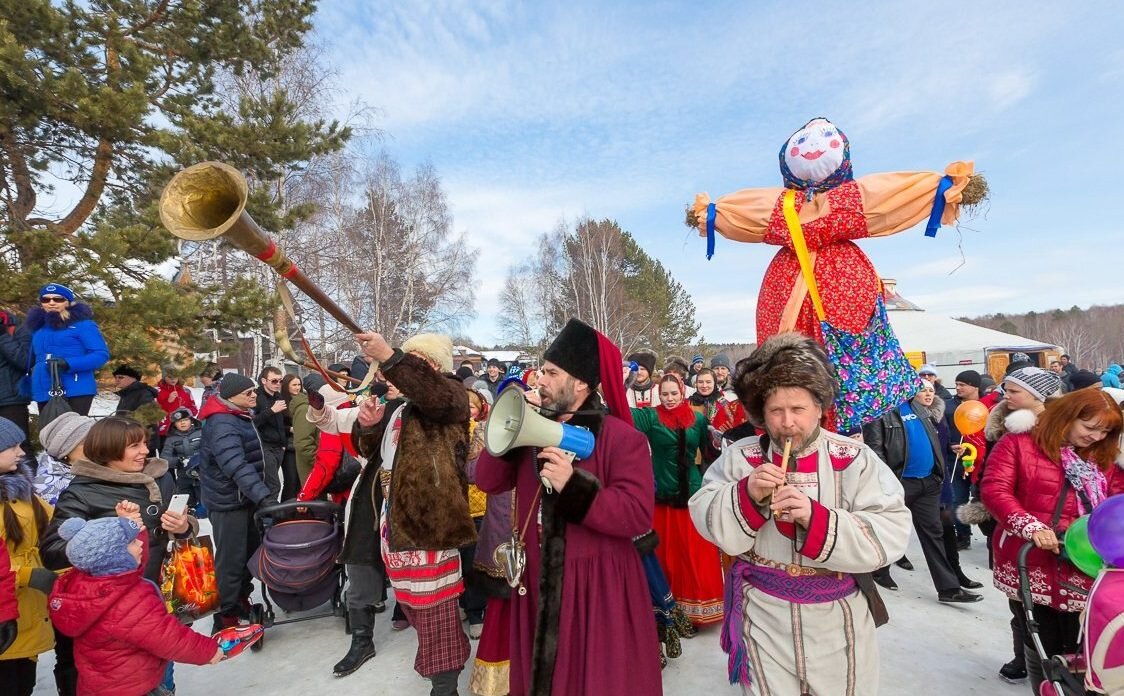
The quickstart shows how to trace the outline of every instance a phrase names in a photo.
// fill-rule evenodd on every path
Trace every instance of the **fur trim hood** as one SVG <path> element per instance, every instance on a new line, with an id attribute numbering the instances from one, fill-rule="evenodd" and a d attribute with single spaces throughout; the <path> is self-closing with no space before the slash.
<path id="1" fill-rule="evenodd" d="M 82 321 L 93 319 L 93 310 L 85 303 L 78 302 L 73 304 L 67 309 L 69 316 L 67 320 L 63 321 L 58 313 L 46 311 L 39 306 L 34 306 L 28 311 L 25 323 L 28 330 L 33 332 L 45 326 L 57 329 Z"/>
<path id="2" fill-rule="evenodd" d="M 985 429 L 986 439 L 990 442 L 996 442 L 1004 435 L 1008 433 L 1025 433 L 1033 429 L 1037 422 L 1038 415 L 1029 409 L 1011 409 L 1007 400 L 1003 398 L 990 412 Z"/>
<path id="3" fill-rule="evenodd" d="M 744 404 L 749 420 L 759 427 L 764 423 L 763 415 L 765 402 L 769 395 L 777 389 L 784 387 L 801 387 L 807 389 L 825 411 L 832 407 L 837 391 L 837 382 L 834 371 L 823 348 L 813 340 L 799 333 L 791 332 L 776 335 L 765 341 L 752 355 L 738 363 L 733 382 L 737 394 L 746 396 Z"/>
<path id="4" fill-rule="evenodd" d="M 12 502 L 19 501 L 29 502 L 34 497 L 33 474 L 26 462 L 20 460 L 15 471 L 10 472 L 0 475 L 0 501 L 8 501 Z"/>

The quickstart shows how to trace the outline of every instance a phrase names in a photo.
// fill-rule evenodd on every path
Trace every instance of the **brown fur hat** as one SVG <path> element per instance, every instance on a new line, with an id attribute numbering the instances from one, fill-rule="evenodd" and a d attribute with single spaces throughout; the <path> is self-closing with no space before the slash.
<path id="1" fill-rule="evenodd" d="M 837 392 L 837 382 L 834 371 L 821 345 L 801 334 L 793 332 L 773 336 L 756 349 L 752 355 L 738 362 L 734 378 L 734 390 L 741 397 L 750 422 L 763 427 L 765 402 L 773 392 L 782 387 L 800 387 L 809 391 L 820 406 L 826 410 L 832 406 Z"/>

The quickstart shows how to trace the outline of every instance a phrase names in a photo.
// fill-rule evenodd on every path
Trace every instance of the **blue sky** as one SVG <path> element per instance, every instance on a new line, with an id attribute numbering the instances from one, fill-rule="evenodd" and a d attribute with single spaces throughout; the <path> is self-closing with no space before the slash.
<path id="1" fill-rule="evenodd" d="M 1121 196 L 1113 172 L 1124 137 L 1112 130 L 1124 111 L 1124 47 L 1118 39 L 1124 8 L 1115 3 L 977 3 L 971 6 L 913 2 L 815 3 L 592 3 L 486 3 L 324 0 L 316 27 L 340 76 L 341 103 L 357 97 L 378 108 L 384 147 L 406 167 L 430 160 L 442 175 L 458 231 L 483 250 L 477 272 L 477 316 L 465 329 L 479 343 L 497 342 L 496 300 L 507 266 L 537 252 L 532 242 L 564 217 L 614 218 L 667 266 L 693 296 L 707 341 L 752 341 L 755 299 L 763 272 L 777 248 L 719 240 L 714 260 L 705 260 L 705 242 L 682 225 L 684 207 L 701 190 L 715 197 L 740 188 L 779 185 L 776 155 L 786 137 L 812 116 L 827 116 L 849 135 L 856 174 L 901 170 L 941 170 L 949 161 L 971 158 L 990 181 L 993 199 L 983 215 L 926 239 L 920 227 L 889 238 L 859 242 L 884 277 L 898 278 L 899 292 L 927 309 L 956 316 L 1118 302 L 1124 300 L 1122 224 L 1103 209 Z"/>

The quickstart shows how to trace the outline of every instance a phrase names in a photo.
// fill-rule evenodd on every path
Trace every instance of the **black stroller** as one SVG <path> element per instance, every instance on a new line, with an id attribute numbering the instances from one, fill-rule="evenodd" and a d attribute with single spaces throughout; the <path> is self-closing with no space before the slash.
<path id="1" fill-rule="evenodd" d="M 1034 547 L 1033 542 L 1027 542 L 1021 547 L 1017 560 L 1019 579 L 1019 593 L 1025 615 L 1027 632 L 1041 661 L 1046 680 L 1040 687 L 1040 696 L 1085 696 L 1083 655 L 1079 652 L 1075 655 L 1048 655 L 1041 638 L 1039 625 L 1033 614 L 1032 594 L 1027 565 L 1028 554 Z"/>
<path id="2" fill-rule="evenodd" d="M 347 617 L 342 594 L 346 580 L 343 566 L 336 564 L 343 542 L 343 507 L 328 501 L 291 501 L 261 508 L 253 516 L 263 543 L 247 563 L 251 575 L 261 582 L 263 604 L 253 604 L 249 621 L 265 627 L 332 616 Z M 330 602 L 330 611 L 276 621 L 273 603 L 287 613 L 311 610 Z M 262 649 L 264 637 L 250 648 L 255 651 Z"/>

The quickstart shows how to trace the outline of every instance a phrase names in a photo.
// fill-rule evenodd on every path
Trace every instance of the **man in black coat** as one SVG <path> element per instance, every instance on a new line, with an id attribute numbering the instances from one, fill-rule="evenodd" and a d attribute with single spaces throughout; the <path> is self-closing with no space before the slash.
<path id="1" fill-rule="evenodd" d="M 6 418 L 14 423 L 24 432 L 25 439 L 22 445 L 26 453 L 31 454 L 31 449 L 27 439 L 29 424 L 28 405 L 30 401 L 30 394 L 20 394 L 19 383 L 28 371 L 31 334 L 24 326 L 18 325 L 15 317 L 7 311 L 0 311 L 0 417 Z"/>
<path id="2" fill-rule="evenodd" d="M 267 366 L 259 373 L 259 385 L 257 389 L 256 404 L 253 409 L 253 423 L 260 436 L 265 458 L 265 473 L 271 499 L 275 501 L 279 500 L 282 487 L 280 473 L 284 458 L 288 437 L 285 421 L 286 402 L 280 392 L 282 373 L 277 367 Z"/>
<path id="3" fill-rule="evenodd" d="M 199 415 L 203 425 L 203 437 L 200 446 L 200 483 L 202 500 L 209 512 L 215 540 L 215 566 L 221 602 L 220 612 L 215 617 L 213 632 L 238 623 L 239 619 L 248 618 L 249 598 L 252 591 L 251 577 L 246 568 L 247 561 L 261 543 L 253 518 L 256 509 L 270 500 L 271 492 L 266 483 L 262 446 L 254 425 L 252 411 L 258 397 L 254 382 L 247 377 L 232 372 L 223 378 L 218 395 L 207 401 Z"/>
<path id="4" fill-rule="evenodd" d="M 914 525 L 940 602 L 969 603 L 982 600 L 982 595 L 966 591 L 962 586 L 977 587 L 982 586 L 954 569 L 944 550 L 943 529 L 940 517 L 940 496 L 945 465 L 937 430 L 936 418 L 943 414 L 943 404 L 933 409 L 936 398 L 932 384 L 926 382 L 913 400 L 904 403 L 863 427 L 863 441 L 900 479 L 905 492 L 905 502 L 912 514 Z M 875 581 L 887 589 L 898 590 L 887 566 L 874 572 Z"/>
<path id="5" fill-rule="evenodd" d="M 156 404 L 157 390 L 141 381 L 141 375 L 137 370 L 126 364 L 122 364 L 112 372 L 120 400 L 115 415 L 130 416 L 145 404 Z"/>

